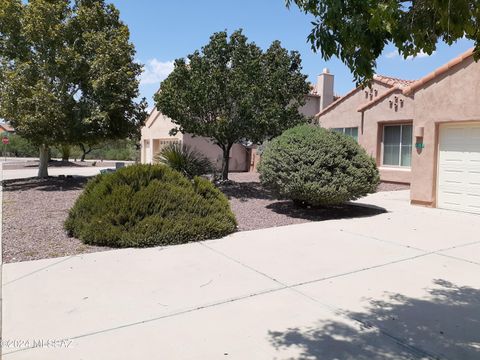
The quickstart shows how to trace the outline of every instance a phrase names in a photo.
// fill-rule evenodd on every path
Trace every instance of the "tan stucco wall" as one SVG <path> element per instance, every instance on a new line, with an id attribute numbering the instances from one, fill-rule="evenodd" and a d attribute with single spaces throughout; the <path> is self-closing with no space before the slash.
<path id="1" fill-rule="evenodd" d="M 319 122 L 322 127 L 329 128 L 358 127 L 358 142 L 366 151 L 370 155 L 376 159 L 379 168 L 382 181 L 405 183 L 410 183 L 411 179 L 411 170 L 406 168 L 381 167 L 381 154 L 383 130 L 383 124 L 388 123 L 405 123 L 412 122 L 413 116 L 413 101 L 412 97 L 404 96 L 399 89 L 363 112 L 359 112 L 358 108 L 370 101 L 370 92 L 374 94 L 377 89 L 377 97 L 379 97 L 391 88 L 375 81 L 372 87 L 372 92 L 369 88 L 365 89 L 359 89 L 347 99 L 325 114 L 319 117 Z M 394 106 L 390 109 L 390 100 L 395 101 L 396 96 L 398 99 L 398 106 L 396 111 Z M 400 104 L 400 99 L 403 99 L 403 108 Z"/>
<path id="2" fill-rule="evenodd" d="M 146 139 L 165 138 L 170 137 L 169 131 L 177 126 L 172 122 L 170 118 L 160 113 L 155 109 L 148 118 L 145 125 L 141 130 L 142 138 Z M 183 136 L 179 133 L 174 137 L 181 139 Z"/>
<path id="3" fill-rule="evenodd" d="M 306 97 L 306 102 L 301 108 L 300 106 L 299 112 L 306 116 L 307 117 L 311 117 L 313 118 L 320 110 L 320 97 L 318 96 L 312 96 L 310 95 Z"/>
<path id="4" fill-rule="evenodd" d="M 183 136 L 180 132 L 173 137 L 169 135 L 170 130 L 176 127 L 171 120 L 171 119 L 165 116 L 154 109 L 147 119 L 145 125 L 141 130 L 141 162 L 146 164 L 148 156 L 147 152 L 151 151 L 150 158 L 153 158 L 158 147 L 158 142 L 154 141 L 154 139 L 164 139 L 168 138 L 182 140 Z M 146 142 L 150 142 L 147 148 Z"/>
<path id="5" fill-rule="evenodd" d="M 403 95 L 399 89 L 379 101 L 373 106 L 364 111 L 363 128 L 359 132 L 363 132 L 360 144 L 366 149 L 367 153 L 375 158 L 379 169 L 382 181 L 396 182 L 401 183 L 411 183 L 411 168 L 406 168 L 388 167 L 382 165 L 382 154 L 383 126 L 397 124 L 412 123 L 414 112 L 414 104 L 413 97 Z"/>
<path id="6" fill-rule="evenodd" d="M 189 134 L 185 134 L 183 140 L 184 144 L 191 146 L 209 158 L 212 163 L 218 168 L 220 168 L 222 163 L 222 150 L 210 140 L 204 137 L 194 137 Z M 245 147 L 239 144 L 234 144 L 230 152 L 229 171 L 247 171 L 250 165 L 247 158 L 247 151 Z"/>
<path id="7" fill-rule="evenodd" d="M 203 137 L 193 137 L 189 134 L 184 134 L 178 133 L 174 136 L 169 135 L 170 130 L 177 126 L 170 119 L 154 109 L 148 118 L 145 125 L 141 130 L 141 143 L 142 147 L 141 156 L 141 162 L 144 163 L 153 158 L 160 149 L 160 139 L 177 139 L 185 144 L 194 148 L 210 159 L 216 166 L 220 167 L 222 159 L 222 150 L 208 139 Z M 231 150 L 229 167 L 230 171 L 247 171 L 249 166 L 247 156 L 247 151 L 245 147 L 239 144 L 235 144 Z"/>
<path id="8" fill-rule="evenodd" d="M 359 106 L 368 102 L 370 99 L 366 97 L 365 92 L 370 90 L 367 88 L 365 89 L 357 89 L 356 92 L 343 101 L 339 103 L 329 111 L 318 118 L 319 124 L 323 127 L 327 128 L 348 127 L 360 127 L 361 123 L 361 114 L 357 110 Z M 377 90 L 377 97 L 383 93 L 389 88 L 384 85 L 376 82 L 372 86 L 372 91 Z M 361 137 L 359 132 L 359 142 L 361 143 Z"/>
<path id="9" fill-rule="evenodd" d="M 425 148 L 420 152 L 414 150 L 412 160 L 413 180 L 411 190 L 411 202 L 435 206 L 436 197 L 437 157 L 439 127 L 441 123 L 480 121 L 480 63 L 475 63 L 471 57 L 451 69 L 446 73 L 436 78 L 424 87 L 415 92 L 415 106 L 414 127 L 424 127 L 424 134 L 423 141 Z"/>

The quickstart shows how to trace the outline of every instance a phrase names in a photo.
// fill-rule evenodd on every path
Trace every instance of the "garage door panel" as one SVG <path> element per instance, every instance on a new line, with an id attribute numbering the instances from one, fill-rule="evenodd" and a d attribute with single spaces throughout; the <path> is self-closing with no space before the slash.
<path id="1" fill-rule="evenodd" d="M 466 204 L 467 208 L 466 211 L 471 212 L 480 213 L 480 194 L 471 194 L 471 193 L 466 195 Z"/>
<path id="2" fill-rule="evenodd" d="M 440 184 L 445 186 L 448 185 L 460 185 L 464 183 L 465 179 L 465 171 L 460 170 L 456 169 L 445 169 L 444 172 L 442 180 Z"/>
<path id="3" fill-rule="evenodd" d="M 459 127 L 453 127 L 448 129 L 448 133 L 444 133 L 440 135 L 440 138 L 442 142 L 442 145 L 447 146 L 450 144 L 459 143 L 461 143 L 464 138 L 466 130 L 466 129 L 467 128 L 458 126 Z"/>
<path id="4" fill-rule="evenodd" d="M 456 210 L 472 212 L 480 214 L 480 123 L 475 125 L 469 125 L 445 127 L 440 127 L 440 136 L 438 170 L 438 197 L 437 199 L 438 207 Z"/>
<path id="5" fill-rule="evenodd" d="M 471 169 L 466 171 L 466 183 L 467 185 L 476 187 L 479 186 L 480 188 L 480 169 Z"/>
<path id="6" fill-rule="evenodd" d="M 445 146 L 441 148 L 440 159 L 439 159 L 441 164 L 446 164 L 446 165 L 450 164 L 454 166 L 457 164 L 462 164 L 469 160 L 465 156 L 465 144 L 460 144 L 454 148 L 453 146 Z M 475 157 L 472 156 L 471 159 L 475 161 Z M 463 145 L 463 151 L 461 150 Z"/>
<path id="7" fill-rule="evenodd" d="M 442 199 L 441 204 L 438 205 L 442 207 L 442 208 L 446 208 L 456 210 L 460 210 L 461 212 L 463 205 L 463 194 L 460 192 L 445 190 L 445 191 L 442 195 Z"/>
<path id="8" fill-rule="evenodd" d="M 471 139 L 478 144 L 479 141 L 480 143 L 480 127 L 473 127 L 475 128 L 470 128 L 469 130 L 471 134 Z"/>
<path id="9" fill-rule="evenodd" d="M 469 155 L 467 159 L 467 162 L 470 162 L 472 166 L 479 166 L 480 168 L 480 150 L 475 149 L 471 149 L 473 150 L 470 150 Z"/>

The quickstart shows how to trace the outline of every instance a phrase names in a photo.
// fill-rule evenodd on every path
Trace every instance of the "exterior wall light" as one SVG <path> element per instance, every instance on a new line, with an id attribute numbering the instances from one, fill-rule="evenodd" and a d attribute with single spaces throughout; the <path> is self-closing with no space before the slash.
<path id="1" fill-rule="evenodd" d="M 414 133 L 416 140 L 415 147 L 419 153 L 425 148 L 425 146 L 423 142 L 424 132 L 424 127 L 422 126 L 416 126 L 415 129 Z"/>

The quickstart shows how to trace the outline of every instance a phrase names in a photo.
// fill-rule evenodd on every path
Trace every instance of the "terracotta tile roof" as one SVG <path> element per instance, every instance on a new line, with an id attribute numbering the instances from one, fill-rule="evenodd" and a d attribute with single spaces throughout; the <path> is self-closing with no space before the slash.
<path id="1" fill-rule="evenodd" d="M 397 89 L 402 89 L 407 87 L 416 82 L 413 80 L 408 80 L 391 77 L 377 74 L 373 76 L 373 80 L 392 88 L 394 87 Z M 317 113 L 315 117 L 319 117 L 329 111 L 348 98 L 362 88 L 361 86 L 353 89 L 344 96 L 338 96 L 334 97 L 334 102 L 322 110 L 321 112 Z M 367 103 L 370 104 L 371 102 Z"/>
<path id="2" fill-rule="evenodd" d="M 409 86 L 403 89 L 403 94 L 409 94 L 424 86 L 424 85 L 432 80 L 437 77 L 443 74 L 455 66 L 474 55 L 474 49 L 472 48 L 450 61 L 444 65 L 438 68 L 429 74 L 415 82 Z"/>
<path id="3" fill-rule="evenodd" d="M 401 87 L 405 86 L 414 82 L 414 81 L 395 78 L 381 75 L 374 75 L 373 81 L 376 81 L 389 87 L 393 87 L 396 86 Z M 362 89 L 362 87 L 358 86 L 343 96 L 334 96 L 334 102 L 332 103 L 321 111 L 317 113 L 315 117 L 319 117 L 332 109 L 358 91 Z"/>
<path id="4" fill-rule="evenodd" d="M 374 79 L 378 81 L 387 85 L 393 86 L 397 86 L 400 88 L 408 87 L 409 86 L 415 82 L 415 80 L 408 80 L 391 77 L 383 75 L 376 74 L 375 76 L 374 74 Z"/>
<path id="5" fill-rule="evenodd" d="M 5 131 L 9 132 L 13 132 L 15 131 L 13 127 L 10 125 L 6 123 L 0 123 L 0 128 L 1 128 Z"/>

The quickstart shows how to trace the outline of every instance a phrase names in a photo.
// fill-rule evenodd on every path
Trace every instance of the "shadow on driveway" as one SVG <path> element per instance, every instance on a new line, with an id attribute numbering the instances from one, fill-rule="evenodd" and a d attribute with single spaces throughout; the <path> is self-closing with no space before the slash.
<path id="1" fill-rule="evenodd" d="M 267 206 L 267 208 L 277 213 L 290 217 L 302 219 L 310 221 L 320 221 L 340 219 L 344 219 L 375 216 L 387 212 L 384 208 L 372 205 L 345 204 L 337 206 L 319 207 L 305 207 L 297 205 L 292 201 L 277 201 Z"/>
<path id="2" fill-rule="evenodd" d="M 387 300 L 371 300 L 369 308 L 366 312 L 346 312 L 349 318 L 361 321 L 366 327 L 361 331 L 340 322 L 321 322 L 317 327 L 305 328 L 291 328 L 286 331 L 269 331 L 270 342 L 277 348 L 299 347 L 303 353 L 299 359 L 379 360 L 412 358 L 412 352 L 419 358 L 444 359 L 442 358 L 469 360 L 480 359 L 480 290 L 475 288 L 459 286 L 444 280 L 436 279 L 431 288 L 427 290 L 428 294 L 427 298 L 412 298 L 399 294 L 388 294 Z M 370 324 L 383 330 L 384 334 L 368 328 Z M 409 345 L 410 349 L 397 346 L 398 341 Z"/>

